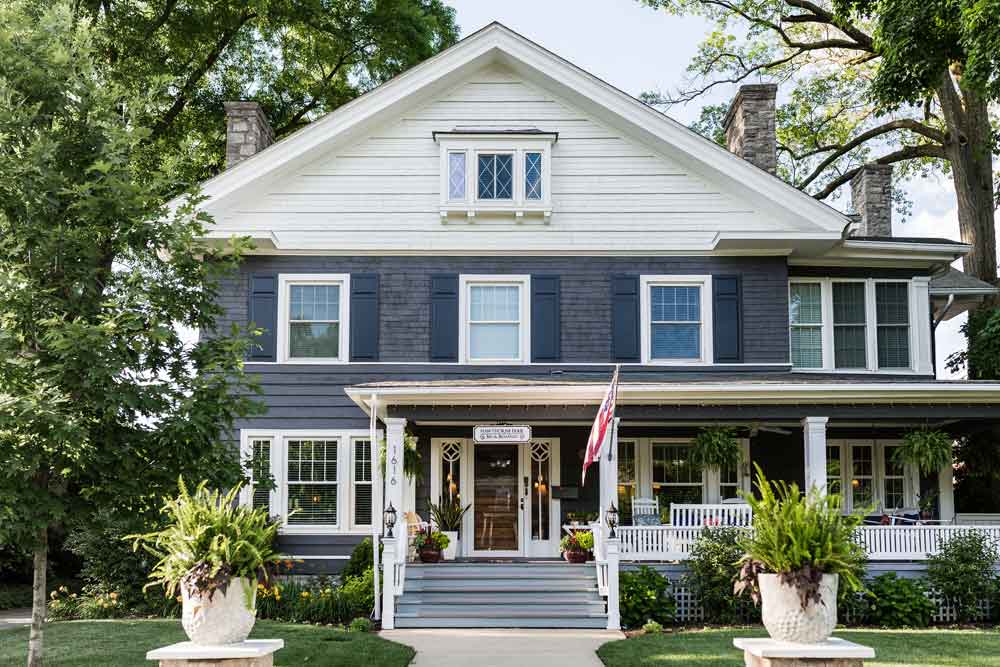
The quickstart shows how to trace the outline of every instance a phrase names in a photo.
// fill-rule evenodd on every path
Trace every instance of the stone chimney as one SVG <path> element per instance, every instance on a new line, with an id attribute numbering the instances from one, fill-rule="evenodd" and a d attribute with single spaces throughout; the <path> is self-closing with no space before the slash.
<path id="1" fill-rule="evenodd" d="M 752 84 L 741 86 L 729 109 L 723 122 L 728 150 L 771 174 L 776 173 L 776 155 L 775 104 L 777 84 Z"/>
<path id="2" fill-rule="evenodd" d="M 860 220 L 854 231 L 854 236 L 879 237 L 892 237 L 892 206 L 891 197 L 892 165 L 870 163 L 864 165 L 851 180 L 851 186 L 853 206 Z"/>
<path id="3" fill-rule="evenodd" d="M 265 149 L 273 143 L 274 138 L 273 131 L 259 104 L 253 101 L 234 101 L 224 103 L 227 129 L 226 140 L 226 167 L 229 168 Z"/>

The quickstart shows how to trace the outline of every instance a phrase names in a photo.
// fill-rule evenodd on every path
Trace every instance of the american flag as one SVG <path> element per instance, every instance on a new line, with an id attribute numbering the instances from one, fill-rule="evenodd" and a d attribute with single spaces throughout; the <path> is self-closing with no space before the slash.
<path id="1" fill-rule="evenodd" d="M 587 469 L 591 464 L 599 459 L 608 428 L 614 417 L 619 375 L 619 368 L 616 364 L 613 376 L 592 427 L 587 446 L 585 459 L 583 465 L 581 486 L 585 483 Z"/>

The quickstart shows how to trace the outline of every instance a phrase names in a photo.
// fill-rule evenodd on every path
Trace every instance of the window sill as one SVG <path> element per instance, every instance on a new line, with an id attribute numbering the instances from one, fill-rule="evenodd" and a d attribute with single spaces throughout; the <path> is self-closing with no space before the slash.
<path id="1" fill-rule="evenodd" d="M 527 218 L 540 218 L 546 223 L 550 220 L 552 212 L 551 206 L 546 204 L 534 204 L 506 202 L 494 204 L 483 202 L 477 202 L 473 205 L 464 202 L 451 205 L 442 206 L 440 210 L 440 216 L 443 221 L 453 218 L 463 217 L 469 220 L 473 220 L 478 216 L 512 215 L 517 223 Z"/>

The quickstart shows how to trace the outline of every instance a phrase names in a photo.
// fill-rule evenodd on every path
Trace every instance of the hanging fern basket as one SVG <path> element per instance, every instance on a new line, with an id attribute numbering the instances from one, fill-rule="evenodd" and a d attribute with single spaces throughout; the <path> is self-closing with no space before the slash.
<path id="1" fill-rule="evenodd" d="M 422 476 L 421 456 L 418 447 L 418 441 L 416 436 L 407 432 L 404 436 L 403 458 L 404 474 L 408 479 L 413 479 L 420 480 Z M 386 467 L 386 452 L 387 448 L 385 438 L 380 442 L 379 453 L 379 458 L 381 470 L 384 478 Z"/>
<path id="2" fill-rule="evenodd" d="M 901 444 L 896 450 L 893 456 L 894 462 L 898 464 L 910 464 L 916 467 L 922 475 L 931 475 L 936 474 L 943 468 L 952 463 L 954 438 L 941 431 L 923 428 L 905 433 Z"/>
<path id="3" fill-rule="evenodd" d="M 692 441 L 692 449 L 690 454 L 691 462 L 702 467 L 723 469 L 738 466 L 742 460 L 742 454 L 739 441 L 736 436 L 736 428 L 725 426 L 712 426 L 701 429 Z"/>

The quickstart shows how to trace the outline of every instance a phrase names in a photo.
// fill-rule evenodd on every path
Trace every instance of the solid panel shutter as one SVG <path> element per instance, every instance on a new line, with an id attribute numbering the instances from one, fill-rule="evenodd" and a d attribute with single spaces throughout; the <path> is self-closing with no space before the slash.
<path id="1" fill-rule="evenodd" d="M 459 278 L 457 274 L 431 275 L 431 328 L 430 361 L 458 361 L 459 317 L 458 292 Z"/>
<path id="2" fill-rule="evenodd" d="M 612 283 L 612 357 L 614 361 L 629 362 L 640 362 L 639 312 L 639 276 L 627 276 L 619 275 L 611 277 Z"/>
<path id="3" fill-rule="evenodd" d="M 350 361 L 378 361 L 379 309 L 378 299 L 379 287 L 379 278 L 377 274 L 352 274 L 350 283 L 351 287 L 350 306 Z"/>
<path id="4" fill-rule="evenodd" d="M 276 361 L 277 295 L 277 276 L 273 274 L 252 274 L 250 278 L 250 295 L 248 313 L 250 322 L 256 328 L 262 329 L 262 334 L 255 340 L 249 355 L 249 361 Z"/>
<path id="5" fill-rule="evenodd" d="M 531 356 L 533 362 L 560 362 L 560 280 L 558 276 L 531 276 Z"/>
<path id="6" fill-rule="evenodd" d="M 738 363 L 742 361 L 741 293 L 739 276 L 713 276 L 713 293 L 714 362 L 719 363 Z"/>

